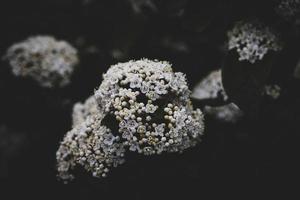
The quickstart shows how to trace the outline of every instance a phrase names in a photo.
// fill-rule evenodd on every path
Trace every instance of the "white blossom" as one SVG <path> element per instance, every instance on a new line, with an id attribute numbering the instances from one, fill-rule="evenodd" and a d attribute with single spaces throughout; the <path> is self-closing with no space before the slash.
<path id="1" fill-rule="evenodd" d="M 227 33 L 228 39 L 229 39 L 228 44 L 228 49 L 231 50 L 235 49 L 239 56 L 239 61 L 243 61 L 245 60 L 253 64 L 254 63 L 259 60 L 262 60 L 265 55 L 270 51 L 278 51 L 282 49 L 282 47 L 277 37 L 273 31 L 269 28 L 260 23 L 255 21 L 256 22 L 239 22 L 235 24 L 234 28 Z"/>
<path id="2" fill-rule="evenodd" d="M 84 122 L 88 116 L 96 114 L 98 111 L 98 107 L 95 100 L 94 96 L 90 96 L 85 102 L 86 103 L 76 103 L 73 107 L 73 113 L 72 117 L 73 121 L 73 127 Z"/>
<path id="3" fill-rule="evenodd" d="M 122 163 L 125 150 L 132 151 L 146 155 L 160 154 L 164 152 L 181 152 L 185 149 L 196 145 L 200 140 L 203 133 L 204 126 L 202 113 L 199 109 L 193 110 L 189 96 L 190 94 L 184 74 L 173 72 L 170 64 L 166 62 L 153 61 L 145 59 L 135 61 L 131 61 L 114 65 L 103 75 L 103 82 L 95 92 L 94 96 L 89 98 L 84 104 L 76 104 L 75 107 L 73 117 L 75 117 L 73 128 L 65 137 L 57 154 L 59 176 L 63 178 L 74 178 L 67 175 L 69 171 L 73 169 L 78 164 L 83 166 L 95 176 L 106 176 L 108 173 L 98 166 L 102 165 L 109 170 L 113 166 L 117 166 Z M 108 116 L 110 120 L 106 120 Z M 89 149 L 93 147 L 93 151 Z"/>
<path id="4" fill-rule="evenodd" d="M 37 36 L 35 37 L 30 37 L 24 41 L 13 45 L 8 49 L 6 54 L 3 58 L 7 59 L 12 69 L 13 74 L 17 76 L 28 77 L 33 79 L 38 82 L 41 86 L 50 88 L 55 87 L 62 87 L 70 83 L 71 76 L 73 72 L 79 61 L 77 53 L 77 50 L 68 43 L 64 41 L 59 41 L 54 38 L 50 36 Z"/>

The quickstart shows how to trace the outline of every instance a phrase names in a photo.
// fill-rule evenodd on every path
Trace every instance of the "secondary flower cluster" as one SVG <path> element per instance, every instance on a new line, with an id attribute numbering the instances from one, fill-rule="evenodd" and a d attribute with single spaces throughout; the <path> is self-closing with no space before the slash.
<path id="1" fill-rule="evenodd" d="M 74 106 L 73 121 L 73 128 L 65 137 L 57 153 L 58 168 L 61 178 L 66 179 L 74 177 L 68 173 L 72 169 L 78 164 L 83 166 L 95 176 L 105 176 L 111 166 L 116 166 L 124 162 L 124 153 L 126 150 L 133 151 L 146 155 L 159 154 L 163 152 L 181 152 L 186 149 L 195 145 L 199 141 L 204 129 L 203 118 L 202 112 L 199 109 L 193 110 L 190 99 L 190 94 L 184 74 L 179 72 L 173 73 L 170 63 L 144 59 L 136 61 L 131 61 L 114 65 L 103 76 L 103 82 L 93 96 L 88 99 L 85 104 L 78 104 Z"/>
<path id="2" fill-rule="evenodd" d="M 99 111 L 98 112 L 98 107 L 95 100 L 94 96 L 90 96 L 89 99 L 88 97 L 84 103 L 77 103 L 73 106 L 73 110 L 72 119 L 73 119 L 72 126 L 74 128 L 78 125 L 82 124 L 89 116 L 96 115 Z"/>
<path id="3" fill-rule="evenodd" d="M 77 50 L 65 41 L 58 41 L 52 37 L 48 36 L 37 36 L 35 37 L 31 37 L 26 40 L 16 44 L 12 45 L 7 51 L 5 58 L 8 59 L 10 65 L 13 73 L 17 76 L 29 77 L 33 79 L 38 82 L 41 86 L 50 88 L 58 86 L 62 87 L 68 84 L 75 67 L 79 62 L 77 54 Z"/>
<path id="4" fill-rule="evenodd" d="M 253 64 L 258 60 L 262 60 L 263 57 L 270 51 L 278 51 L 282 48 L 277 36 L 273 33 L 269 27 L 266 27 L 262 24 L 258 22 L 247 22 L 249 23 L 241 22 L 237 22 L 234 28 L 227 33 L 229 41 L 228 42 L 228 49 L 230 50 L 235 49 L 239 55 L 239 60 L 241 61 L 246 60 Z"/>
<path id="5" fill-rule="evenodd" d="M 101 124 L 103 116 L 101 112 L 89 115 L 82 115 L 80 112 L 78 118 L 83 117 L 84 121 L 78 124 L 73 124 L 73 129 L 67 133 L 56 154 L 58 164 L 57 167 L 59 177 L 65 181 L 72 180 L 75 176 L 69 172 L 78 165 L 84 167 L 87 171 L 92 172 L 94 177 L 106 177 L 111 167 L 115 167 L 124 162 L 124 154 L 125 150 L 124 146 L 120 141 L 120 136 L 114 136 L 111 130 Z M 90 109 L 89 104 L 82 104 L 86 109 Z M 76 109 L 74 109 L 73 115 L 76 115 Z M 73 121 L 77 123 L 78 121 Z"/>

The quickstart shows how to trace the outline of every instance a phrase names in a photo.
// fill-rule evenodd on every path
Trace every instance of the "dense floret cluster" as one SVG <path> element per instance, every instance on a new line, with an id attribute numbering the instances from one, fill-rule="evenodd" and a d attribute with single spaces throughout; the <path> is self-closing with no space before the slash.
<path id="1" fill-rule="evenodd" d="M 114 65 L 103 76 L 103 82 L 93 96 L 88 99 L 84 104 L 76 104 L 74 108 L 73 119 L 73 128 L 65 137 L 57 153 L 58 168 L 61 178 L 68 179 L 74 177 L 68 173 L 72 169 L 78 164 L 83 166 L 96 177 L 105 176 L 111 166 L 117 166 L 124 162 L 124 154 L 126 150 L 133 151 L 146 155 L 159 154 L 163 152 L 181 152 L 186 149 L 195 145 L 201 139 L 200 137 L 203 133 L 204 126 L 202 113 L 199 109 L 193 110 L 190 99 L 190 94 L 184 74 L 179 72 L 173 73 L 170 63 L 143 59 L 136 61 L 131 61 Z"/>
<path id="2" fill-rule="evenodd" d="M 90 96 L 89 99 L 88 97 L 84 103 L 77 102 L 73 107 L 73 112 L 72 117 L 73 121 L 72 122 L 72 126 L 73 128 L 81 124 L 90 116 L 96 115 L 99 111 L 98 112 L 98 107 L 94 96 Z"/>
<path id="3" fill-rule="evenodd" d="M 124 158 L 123 160 L 125 150 L 124 146 L 120 141 L 120 137 L 118 136 L 115 137 L 110 129 L 105 126 L 102 126 L 101 123 L 102 114 L 96 114 L 94 115 L 90 115 L 86 118 L 84 122 L 78 125 L 67 133 L 58 150 L 56 156 L 57 156 L 59 177 L 63 180 L 72 180 L 74 177 L 69 171 L 73 169 L 78 165 L 82 166 L 88 171 L 92 172 L 93 176 L 98 177 L 105 177 L 109 171 L 111 167 L 115 167 L 124 162 Z"/>
<path id="4" fill-rule="evenodd" d="M 41 86 L 50 88 L 55 87 L 62 87 L 69 84 L 71 76 L 75 68 L 79 61 L 77 54 L 77 50 L 65 41 L 59 41 L 52 37 L 48 36 L 38 36 L 34 37 L 31 37 L 26 40 L 19 43 L 13 45 L 8 49 L 5 57 L 9 62 L 12 69 L 13 74 L 17 76 L 28 77 L 33 79 L 38 82 Z"/>
<path id="5" fill-rule="evenodd" d="M 252 64 L 259 60 L 262 60 L 265 55 L 270 51 L 278 51 L 282 48 L 280 43 L 276 35 L 271 29 L 258 22 L 249 22 L 247 23 L 243 22 L 239 22 L 235 24 L 234 28 L 227 33 L 229 41 L 228 42 L 228 49 L 231 50 L 235 49 L 239 56 L 239 61 L 244 61 L 244 60 L 248 61 Z"/>

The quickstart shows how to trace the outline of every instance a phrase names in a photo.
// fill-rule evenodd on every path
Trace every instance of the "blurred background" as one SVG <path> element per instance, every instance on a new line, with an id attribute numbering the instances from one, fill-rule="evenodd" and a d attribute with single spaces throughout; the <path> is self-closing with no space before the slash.
<path id="1" fill-rule="evenodd" d="M 73 77 L 70 85 L 60 89 L 46 89 L 41 87 L 32 80 L 16 77 L 12 74 L 8 64 L 1 60 L 0 73 L 0 199 L 40 198 L 64 199 L 121 199 L 185 199 L 233 195 L 243 198 L 263 192 L 267 195 L 287 194 L 284 189 L 291 191 L 299 188 L 299 133 L 300 108 L 299 81 L 287 77 L 299 57 L 299 29 L 283 20 L 274 10 L 279 1 L 196 0 L 27 0 L 1 0 L 0 5 L 0 53 L 1 57 L 12 44 L 36 35 L 50 35 L 68 42 L 78 49 L 80 64 Z M 285 83 L 285 90 L 282 98 L 274 102 L 265 101 L 257 119 L 246 119 L 234 124 L 223 123 L 207 117 L 205 135 L 202 143 L 182 154 L 171 154 L 149 157 L 134 154 L 129 156 L 125 164 L 117 168 L 105 179 L 97 179 L 84 172 L 72 182 L 66 185 L 57 180 L 55 154 L 64 135 L 71 127 L 71 116 L 73 104 L 79 101 L 85 101 L 101 83 L 103 73 L 113 64 L 134 59 L 146 58 L 171 61 L 174 71 L 180 71 L 186 74 L 191 89 L 210 71 L 221 68 L 226 58 L 226 34 L 236 21 L 255 17 L 275 27 L 283 36 L 286 43 L 290 45 L 286 53 L 280 57 L 280 66 L 274 70 L 273 78 Z"/>

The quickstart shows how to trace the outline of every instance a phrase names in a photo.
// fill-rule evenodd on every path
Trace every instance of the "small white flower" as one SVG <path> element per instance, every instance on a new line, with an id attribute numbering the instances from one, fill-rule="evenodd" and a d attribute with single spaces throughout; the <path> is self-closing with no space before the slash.
<path id="1" fill-rule="evenodd" d="M 137 75 L 133 75 L 131 78 L 130 83 L 130 87 L 133 88 L 137 88 L 141 87 L 142 79 Z"/>
<path id="2" fill-rule="evenodd" d="M 129 129 L 133 129 L 137 128 L 138 124 L 135 120 L 129 120 L 127 121 L 125 126 Z"/>
<path id="3" fill-rule="evenodd" d="M 146 107 L 146 111 L 145 109 L 146 113 L 154 113 L 157 109 L 159 107 L 152 104 L 147 104 Z"/>
<path id="4" fill-rule="evenodd" d="M 140 89 L 141 89 L 141 92 L 145 94 L 145 93 L 149 92 L 149 88 L 150 88 L 149 84 L 147 82 L 143 81 L 143 82 Z"/>
<path id="5" fill-rule="evenodd" d="M 124 129 L 122 134 L 122 138 L 127 139 L 125 140 L 130 140 L 133 136 L 132 132 L 130 130 L 126 129 Z"/>
<path id="6" fill-rule="evenodd" d="M 104 142 L 103 140 L 104 144 L 108 145 L 112 145 L 115 140 L 115 137 L 111 134 L 106 134 L 102 137 L 104 137 Z"/>
<path id="7" fill-rule="evenodd" d="M 155 127 L 155 134 L 159 136 L 163 136 L 164 130 L 164 128 L 165 124 L 159 124 L 159 125 Z"/>

